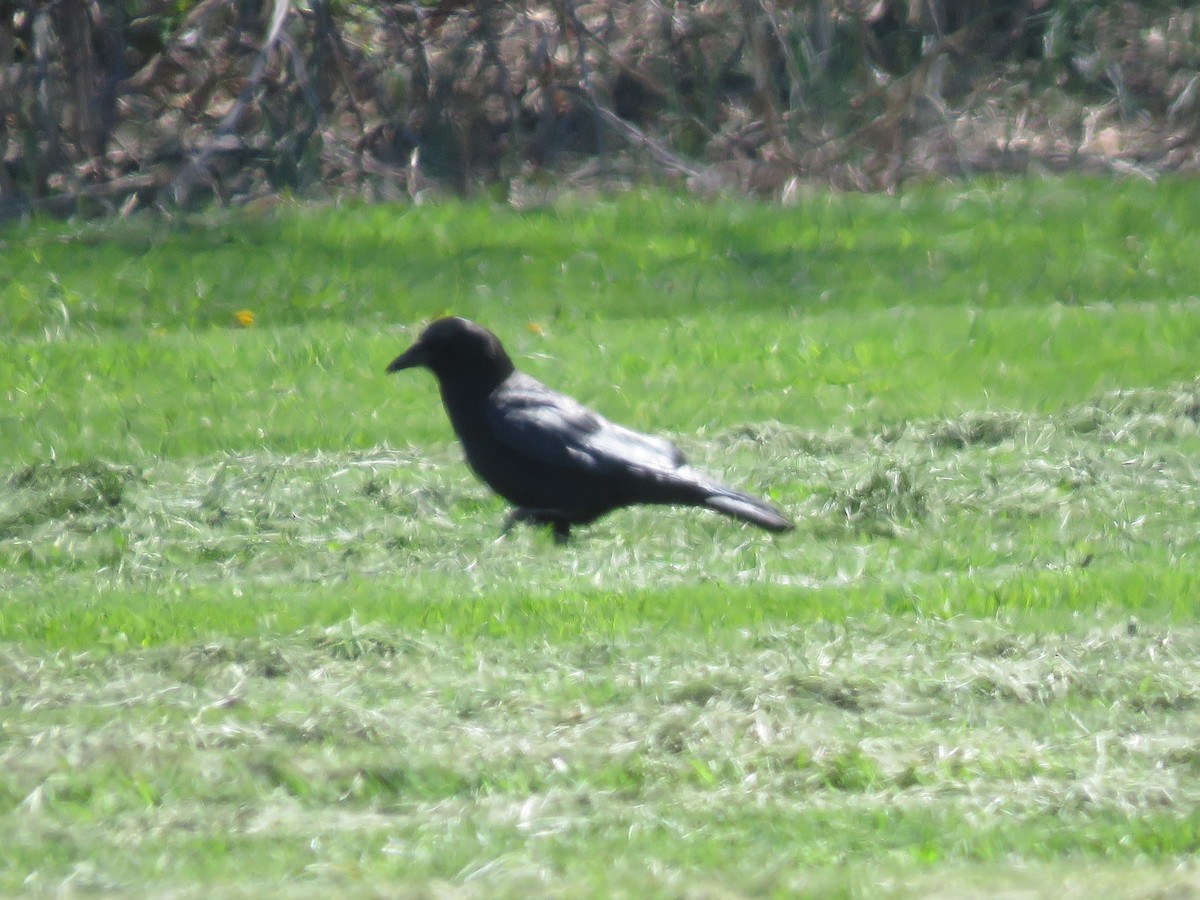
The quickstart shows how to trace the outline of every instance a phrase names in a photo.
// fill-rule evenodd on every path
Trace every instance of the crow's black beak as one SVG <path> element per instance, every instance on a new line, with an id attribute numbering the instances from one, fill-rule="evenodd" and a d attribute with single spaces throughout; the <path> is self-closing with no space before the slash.
<path id="1" fill-rule="evenodd" d="M 424 346 L 419 341 L 392 361 L 385 371 L 390 374 L 401 370 L 428 365 L 428 355 Z"/>

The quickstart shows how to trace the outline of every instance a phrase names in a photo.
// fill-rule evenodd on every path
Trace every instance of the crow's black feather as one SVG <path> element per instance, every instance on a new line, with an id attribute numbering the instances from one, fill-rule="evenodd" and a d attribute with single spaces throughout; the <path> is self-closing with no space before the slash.
<path id="1" fill-rule="evenodd" d="M 431 324 L 412 347 L 388 365 L 389 372 L 420 366 L 430 369 L 437 379 L 447 413 L 464 449 L 469 464 L 483 481 L 516 507 L 508 522 L 523 521 L 551 525 L 557 538 L 565 541 L 572 525 L 586 524 L 617 508 L 635 504 L 700 505 L 775 532 L 788 531 L 794 526 L 779 510 L 753 496 L 718 483 L 688 465 L 682 453 L 669 441 L 619 426 L 517 370 L 493 333 L 462 318 L 445 318 Z"/>

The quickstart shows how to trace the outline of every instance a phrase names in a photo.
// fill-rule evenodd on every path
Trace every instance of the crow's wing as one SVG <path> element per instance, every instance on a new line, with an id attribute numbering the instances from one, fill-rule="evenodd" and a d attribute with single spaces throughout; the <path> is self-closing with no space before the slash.
<path id="1" fill-rule="evenodd" d="M 571 398 L 553 391 L 529 376 L 514 372 L 489 398 L 484 416 L 492 432 L 501 443 L 539 462 L 598 475 L 638 469 L 662 472 L 676 469 L 685 463 L 683 454 L 667 440 L 639 433 L 610 422 Z"/>

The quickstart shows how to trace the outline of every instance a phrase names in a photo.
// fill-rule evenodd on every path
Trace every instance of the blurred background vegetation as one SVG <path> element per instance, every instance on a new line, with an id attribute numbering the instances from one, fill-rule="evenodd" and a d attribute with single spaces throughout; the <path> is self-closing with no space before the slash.
<path id="1" fill-rule="evenodd" d="M 342 194 L 384 199 L 481 192 L 520 203 L 560 187 L 605 189 L 648 180 L 676 183 L 701 192 L 747 193 L 785 200 L 812 183 L 859 190 L 892 190 L 907 180 L 1035 171 L 1158 172 L 1196 170 L 1200 123 L 1200 11 L 1186 3 L 1031 0 L 451 0 L 372 3 L 331 0 L 0 0 L 0 220 L 29 214 L 126 213 L 137 208 L 243 203 L 286 194 L 316 198 Z"/>

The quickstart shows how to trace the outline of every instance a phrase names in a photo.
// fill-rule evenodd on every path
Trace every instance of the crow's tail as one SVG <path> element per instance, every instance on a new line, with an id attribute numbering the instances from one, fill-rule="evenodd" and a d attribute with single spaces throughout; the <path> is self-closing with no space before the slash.
<path id="1" fill-rule="evenodd" d="M 704 507 L 773 532 L 785 532 L 793 530 L 794 526 L 791 520 L 779 510 L 765 501 L 742 491 L 722 485 L 703 472 L 687 465 L 667 472 L 661 470 L 646 472 L 647 477 L 639 483 L 642 488 L 632 502 L 688 505 Z M 649 484 L 654 485 L 649 490 L 644 487 Z"/>
<path id="2" fill-rule="evenodd" d="M 711 492 L 702 503 L 705 507 L 741 520 L 773 532 L 782 532 L 791 531 L 794 527 L 793 523 L 777 509 L 766 502 L 744 492 L 718 485 L 709 485 Z"/>

